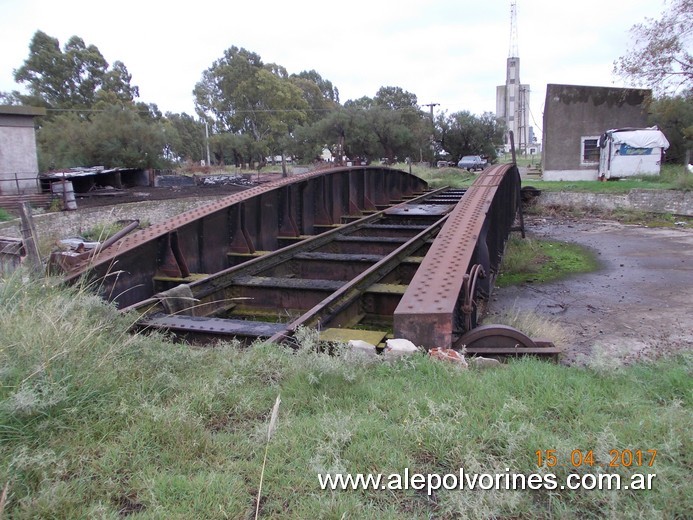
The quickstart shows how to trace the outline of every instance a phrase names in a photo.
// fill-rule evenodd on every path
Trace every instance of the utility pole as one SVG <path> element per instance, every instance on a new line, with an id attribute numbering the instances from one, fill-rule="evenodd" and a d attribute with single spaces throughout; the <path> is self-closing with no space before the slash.
<path id="1" fill-rule="evenodd" d="M 433 113 L 433 109 L 435 106 L 439 106 L 439 103 L 430 103 L 428 104 L 423 104 L 422 106 L 431 108 L 430 109 L 430 115 L 432 123 L 433 123 L 433 117 L 434 117 Z"/>
<path id="2" fill-rule="evenodd" d="M 431 148 L 431 161 L 430 165 L 433 166 L 433 161 L 435 157 L 434 146 L 434 141 L 435 127 L 433 109 L 435 106 L 439 106 L 439 103 L 431 103 L 427 104 L 423 104 L 422 107 L 429 107 L 430 111 L 431 123 L 430 148 Z"/>
<path id="3" fill-rule="evenodd" d="M 206 151 L 207 161 L 206 165 L 207 167 L 211 166 L 210 161 L 210 156 L 209 137 L 209 133 L 207 120 L 205 118 L 205 126 L 206 146 Z"/>

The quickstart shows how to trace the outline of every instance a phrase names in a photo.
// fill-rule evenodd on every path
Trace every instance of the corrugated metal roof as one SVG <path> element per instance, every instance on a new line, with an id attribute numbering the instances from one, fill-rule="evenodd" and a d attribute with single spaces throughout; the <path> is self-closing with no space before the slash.
<path id="1" fill-rule="evenodd" d="M 94 166 L 92 167 L 77 167 L 59 170 L 53 170 L 39 175 L 40 178 L 47 179 L 66 179 L 78 177 L 90 176 L 107 174 L 119 172 L 133 171 L 140 170 L 137 168 L 126 168 L 122 167 L 107 169 L 102 166 Z"/>

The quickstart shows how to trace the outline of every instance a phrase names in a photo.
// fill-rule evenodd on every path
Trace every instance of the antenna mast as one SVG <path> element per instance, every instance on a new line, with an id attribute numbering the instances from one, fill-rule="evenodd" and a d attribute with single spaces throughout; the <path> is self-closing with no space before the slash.
<path id="1" fill-rule="evenodd" d="M 514 0 L 511 4 L 511 17 L 510 40 L 509 57 L 519 57 L 518 43 L 517 24 L 517 20 L 516 3 Z"/>

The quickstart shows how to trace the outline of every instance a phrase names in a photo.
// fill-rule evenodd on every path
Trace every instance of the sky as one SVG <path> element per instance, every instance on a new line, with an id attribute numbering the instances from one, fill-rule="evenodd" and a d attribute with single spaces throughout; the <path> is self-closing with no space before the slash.
<path id="1" fill-rule="evenodd" d="M 23 90 L 13 79 L 13 73 L 28 57 L 30 40 L 38 29 L 59 40 L 61 48 L 72 35 L 80 36 L 87 45 L 95 44 L 109 63 L 119 60 L 125 64 L 140 92 L 140 101 L 157 104 L 161 111 L 194 114 L 193 88 L 204 72 L 232 46 L 242 47 L 261 56 L 263 62 L 280 64 L 291 74 L 313 69 L 339 89 L 341 102 L 375 94 L 383 86 L 399 87 L 416 95 L 420 105 L 435 103 L 434 112 L 495 112 L 496 86 L 505 83 L 506 62 L 510 48 L 510 0 L 352 0 L 340 3 L 321 0 L 199 0 L 195 1 L 125 0 L 98 3 L 91 0 L 0 0 L 0 91 Z M 521 83 L 530 85 L 530 124 L 541 139 L 543 109 L 547 83 L 621 87 L 636 86 L 612 75 L 613 62 L 634 46 L 629 28 L 650 18 L 660 18 L 665 0 L 583 0 L 577 3 L 560 0 L 516 0 L 517 32 Z"/>

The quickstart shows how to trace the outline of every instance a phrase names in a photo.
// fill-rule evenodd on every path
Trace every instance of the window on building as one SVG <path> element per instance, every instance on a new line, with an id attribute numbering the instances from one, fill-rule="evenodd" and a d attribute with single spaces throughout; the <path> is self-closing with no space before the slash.
<path id="1" fill-rule="evenodd" d="M 581 138 L 581 165 L 587 165 L 599 163 L 600 150 L 598 146 L 598 136 L 587 136 Z"/>

